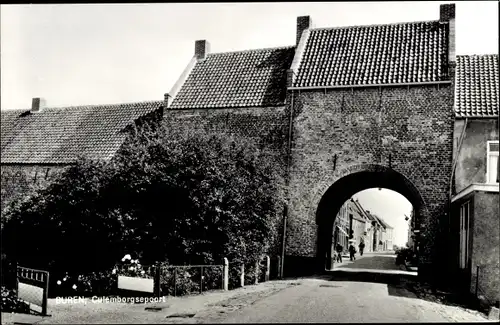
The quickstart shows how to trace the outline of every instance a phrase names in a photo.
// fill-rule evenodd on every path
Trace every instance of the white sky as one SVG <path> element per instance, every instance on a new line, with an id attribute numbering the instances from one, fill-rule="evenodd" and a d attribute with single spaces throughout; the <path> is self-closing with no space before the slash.
<path id="1" fill-rule="evenodd" d="M 412 208 L 412 204 L 402 195 L 394 191 L 387 189 L 372 188 L 356 193 L 353 198 L 357 198 L 365 210 L 372 212 L 383 219 L 388 224 L 394 228 L 393 233 L 394 238 L 393 245 L 403 246 L 407 243 L 408 221 L 405 221 L 405 215 L 410 216 Z"/>
<path id="2" fill-rule="evenodd" d="M 439 19 L 439 4 L 448 2 L 390 2 L 327 2 L 315 3 L 287 2 L 259 3 L 229 3 L 105 4 L 1 5 L 1 109 L 29 108 L 33 97 L 45 97 L 48 106 L 60 106 L 115 103 L 163 99 L 163 94 L 169 91 L 193 55 L 195 39 L 207 39 L 211 44 L 212 52 L 216 52 L 293 45 L 295 41 L 296 16 L 310 15 L 316 27 L 328 27 L 376 24 L 411 21 L 434 20 Z M 456 1 L 456 30 L 457 54 L 485 54 L 498 53 L 498 2 Z"/>

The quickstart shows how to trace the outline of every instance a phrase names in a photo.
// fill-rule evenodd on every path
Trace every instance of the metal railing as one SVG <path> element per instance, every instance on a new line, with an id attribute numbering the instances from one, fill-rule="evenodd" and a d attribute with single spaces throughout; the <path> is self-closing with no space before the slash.
<path id="1" fill-rule="evenodd" d="M 34 269 L 18 266 L 17 269 L 17 295 L 18 299 L 29 304 L 31 311 L 31 305 L 33 305 L 41 307 L 41 315 L 47 316 L 48 298 L 49 276 L 49 272 L 41 270 Z"/>
<path id="2" fill-rule="evenodd" d="M 217 289 L 229 290 L 229 262 L 225 257 L 222 264 L 175 265 L 170 265 L 163 263 L 159 263 L 149 266 L 141 266 L 140 270 L 133 269 L 134 266 L 126 266 L 121 268 L 117 271 L 118 275 L 118 288 L 131 291 L 150 293 L 157 297 L 169 295 L 175 296 L 197 292 L 201 294 L 205 291 Z M 252 284 L 269 281 L 271 277 L 271 261 L 270 257 L 266 255 L 254 262 L 251 267 L 253 274 L 250 280 Z M 245 266 L 242 264 L 238 266 L 239 272 L 239 287 L 245 286 Z M 278 271 L 280 267 L 278 259 L 277 267 Z"/>
<path id="3" fill-rule="evenodd" d="M 177 296 L 180 290 L 181 294 L 197 292 L 201 293 L 206 290 L 217 289 L 228 290 L 228 269 L 229 263 L 225 257 L 222 264 L 210 265 L 170 265 L 162 263 L 158 263 L 148 266 L 142 266 L 137 270 L 133 265 L 122 267 L 117 270 L 118 280 L 118 289 L 125 290 L 129 292 L 139 292 L 148 293 L 158 297 L 166 295 L 170 295 Z M 180 283 L 183 287 L 178 287 Z"/>
<path id="4" fill-rule="evenodd" d="M 178 281 L 187 280 L 197 284 L 197 288 L 192 288 L 195 290 L 184 290 L 190 292 L 197 291 L 201 294 L 204 290 L 220 288 L 220 289 L 224 289 L 224 264 L 218 265 L 209 265 L 167 265 L 161 268 L 164 270 L 173 270 L 173 280 L 172 278 L 173 295 L 177 297 Z M 215 285 L 216 279 L 220 279 L 220 284 Z M 212 273 L 207 275 L 206 273 Z"/>

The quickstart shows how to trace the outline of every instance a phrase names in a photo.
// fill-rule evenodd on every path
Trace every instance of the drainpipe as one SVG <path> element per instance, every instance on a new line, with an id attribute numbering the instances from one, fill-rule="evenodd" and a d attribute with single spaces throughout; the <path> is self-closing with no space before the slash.
<path id="1" fill-rule="evenodd" d="M 292 144 L 291 146 L 292 136 L 293 115 L 294 109 L 294 90 L 292 90 L 290 108 L 290 116 L 289 121 L 287 157 L 286 174 L 286 196 L 288 201 L 290 198 L 289 196 L 290 190 L 289 191 L 290 182 L 289 177 L 290 179 L 291 159 L 291 152 Z M 282 278 L 284 274 L 284 262 L 286 246 L 286 233 L 289 201 L 287 203 L 284 213 L 283 224 L 283 232 L 282 249 L 281 264 L 281 268 L 280 273 Z"/>
<path id="2" fill-rule="evenodd" d="M 454 175 L 456 166 L 463 141 L 466 129 L 468 122 L 468 118 L 466 118 L 465 121 L 463 129 L 460 136 L 459 142 L 457 146 L 457 150 L 454 157 L 453 158 L 452 168 L 450 180 L 449 185 L 450 183 L 449 190 L 449 196 L 451 201 L 452 189 L 452 182 Z"/>
<path id="3" fill-rule="evenodd" d="M 448 211 L 448 235 L 449 237 L 451 231 L 450 227 L 451 223 L 451 207 L 452 191 L 453 177 L 454 179 L 455 170 L 463 142 L 464 136 L 465 138 L 465 133 L 468 123 L 468 118 L 466 118 L 464 124 L 457 146 L 456 152 L 454 157 L 453 158 L 451 176 L 450 175 L 449 186 Z M 447 244 L 450 245 L 450 243 Z"/>
<path id="4" fill-rule="evenodd" d="M 451 212 L 450 210 L 451 206 L 452 192 L 452 185 L 456 167 L 458 159 L 465 135 L 466 128 L 468 124 L 468 118 L 466 118 L 464 124 L 459 140 L 459 143 L 457 144 L 457 148 L 454 158 L 453 156 L 452 169 L 451 174 L 449 182 L 449 189 L 448 210 L 448 230 L 451 220 Z"/>

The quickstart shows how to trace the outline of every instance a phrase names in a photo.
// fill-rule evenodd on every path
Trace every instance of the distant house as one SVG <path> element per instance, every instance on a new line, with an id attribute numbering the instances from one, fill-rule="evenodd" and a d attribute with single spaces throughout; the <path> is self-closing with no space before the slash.
<path id="1" fill-rule="evenodd" d="M 334 236 L 335 244 L 338 240 L 346 249 L 349 244 L 349 239 L 354 239 L 357 248 L 361 242 L 365 243 L 364 252 L 380 251 L 384 246 L 375 245 L 373 240 L 384 241 L 383 231 L 385 231 L 385 227 L 378 218 L 363 208 L 360 202 L 351 198 L 351 199 L 345 202 L 338 213 L 334 225 Z"/>
<path id="2" fill-rule="evenodd" d="M 355 239 L 355 247 L 357 248 L 361 242 L 365 242 L 364 234 L 366 230 L 367 221 L 365 217 L 359 210 L 352 199 L 347 202 L 348 206 L 349 218 L 350 225 L 351 239 Z"/>
<path id="3" fill-rule="evenodd" d="M 463 285 L 465 290 L 485 296 L 492 303 L 500 301 L 500 262 L 499 181 L 498 171 L 499 141 L 498 125 L 499 85 L 498 54 L 494 55 L 469 55 L 457 56 L 455 100 L 455 121 L 453 167 L 453 175 L 450 186 L 451 201 L 449 254 L 452 271 L 458 273 L 459 278 L 457 282 Z"/>
<path id="4" fill-rule="evenodd" d="M 372 237 L 372 241 L 371 243 L 373 252 L 380 251 L 382 247 L 381 246 L 383 236 L 382 234 L 385 230 L 384 226 L 381 223 L 379 219 L 377 216 L 368 210 L 366 210 L 368 216 L 371 224 L 370 230 L 373 232 Z"/>
<path id="5" fill-rule="evenodd" d="M 416 239 L 415 228 L 416 220 L 415 222 L 414 210 L 412 209 L 411 213 L 408 220 L 408 230 L 407 247 L 412 249 L 415 253 L 417 250 L 418 246 L 415 239 Z"/>
<path id="6" fill-rule="evenodd" d="M 364 251 L 367 252 L 372 252 L 373 250 L 373 239 L 376 229 L 372 224 L 373 219 L 369 213 L 362 206 L 356 198 L 356 200 L 350 199 L 353 204 L 353 205 L 360 215 L 362 215 L 365 222 L 364 225 L 365 229 L 364 230 L 362 239 L 365 244 Z"/>
<path id="7" fill-rule="evenodd" d="M 333 239 L 332 243 L 333 247 L 338 243 L 343 246 L 344 250 L 347 252 L 349 236 L 349 208 L 347 204 L 344 204 L 340 209 L 335 219 L 333 231 Z"/>
<path id="8" fill-rule="evenodd" d="M 382 225 L 382 229 L 380 238 L 381 244 L 379 244 L 380 246 L 380 250 L 385 251 L 392 249 L 393 237 L 393 227 L 386 223 L 380 216 L 376 215 L 374 215 L 380 223 Z"/>
<path id="9" fill-rule="evenodd" d="M 147 118 L 161 118 L 163 101 L 155 101 L 121 104 L 78 106 L 57 108 L 44 106 L 44 101 L 39 98 L 33 98 L 31 109 L 1 110 L 1 208 L 2 214 L 10 202 L 25 195 L 29 191 L 39 187 L 44 187 L 59 173 L 81 157 L 91 159 L 108 160 L 113 157 L 124 141 L 129 127 Z"/>

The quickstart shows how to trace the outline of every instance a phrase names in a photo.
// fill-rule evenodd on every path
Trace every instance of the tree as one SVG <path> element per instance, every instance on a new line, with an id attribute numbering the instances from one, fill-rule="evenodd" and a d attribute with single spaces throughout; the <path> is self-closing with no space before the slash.
<path id="1" fill-rule="evenodd" d="M 212 262 L 226 256 L 239 259 L 255 258 L 266 250 L 277 234 L 276 227 L 281 215 L 283 200 L 282 180 L 278 170 L 272 166 L 272 159 L 261 150 L 249 139 L 238 139 L 197 130 L 175 130 L 159 125 L 143 125 L 132 135 L 113 162 L 117 172 L 111 183 L 113 188 L 108 191 L 116 194 L 115 198 L 120 198 L 119 210 L 136 232 L 128 242 L 135 243 L 134 250 L 140 249 L 143 258 L 150 261 L 166 258 L 171 262 L 180 263 Z"/>
<path id="2" fill-rule="evenodd" d="M 26 266 L 78 272 L 103 270 L 110 267 L 125 253 L 130 253 L 141 259 L 144 264 L 167 260 L 172 263 L 219 263 L 223 256 L 242 263 L 253 260 L 268 250 L 276 237 L 283 204 L 283 181 L 273 157 L 260 148 L 250 139 L 235 138 L 193 130 L 171 130 L 159 123 L 149 122 L 133 128 L 123 146 L 110 162 L 101 162 L 82 159 L 62 173 L 49 187 L 37 191 L 27 200 L 16 205 L 9 212 L 4 231 L 5 251 Z"/>
<path id="3" fill-rule="evenodd" d="M 81 159 L 67 169 L 46 188 L 38 190 L 26 200 L 19 203 L 7 211 L 6 220 L 3 230 L 4 242 L 3 249 L 9 257 L 14 257 L 22 265 L 47 269 L 60 269 L 85 271 L 91 269 L 100 269 L 109 266 L 116 257 L 120 255 L 119 244 L 122 240 L 123 224 L 120 220 L 120 216 L 110 211 L 103 200 L 102 191 L 104 185 L 108 180 L 108 166 L 104 163 Z"/>

